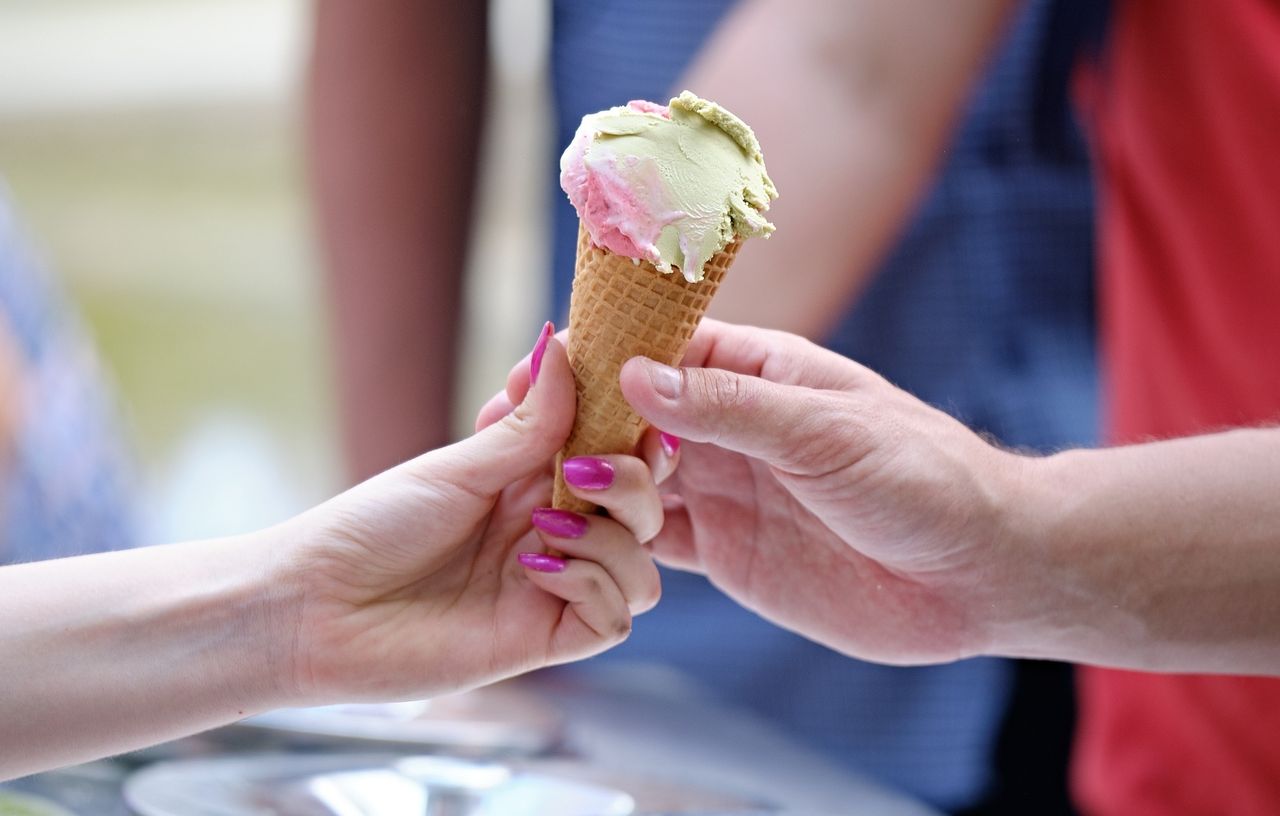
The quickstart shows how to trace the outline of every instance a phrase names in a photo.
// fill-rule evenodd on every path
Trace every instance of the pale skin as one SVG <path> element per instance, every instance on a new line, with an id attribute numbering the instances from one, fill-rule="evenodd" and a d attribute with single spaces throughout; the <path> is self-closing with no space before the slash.
<path id="1" fill-rule="evenodd" d="M 734 599 L 768 619 L 849 655 L 891 664 L 935 663 L 980 655 L 1049 658 L 1135 670 L 1280 675 L 1280 504 L 1280 429 L 1257 428 L 1106 450 L 1081 450 L 1034 458 L 998 448 L 861 366 L 791 334 L 705 321 L 679 370 L 636 357 L 621 370 L 622 390 L 641 416 L 684 439 L 677 468 L 662 468 L 666 523 L 651 547 L 660 562 L 701 573 Z M 517 366 L 505 392 L 481 412 L 481 426 L 499 418 L 522 393 L 526 380 Z"/>
<path id="2" fill-rule="evenodd" d="M 309 124 L 312 172 L 330 274 L 339 388 L 349 469 L 359 479 L 447 438 L 456 349 L 459 282 L 463 272 L 482 82 L 463 68 L 484 65 L 484 3 L 392 2 L 364 3 L 320 0 L 317 12 Z M 712 314 L 728 321 L 780 328 L 814 338 L 824 336 L 857 296 L 924 191 L 965 101 L 1016 0 L 856 0 L 838 3 L 743 0 L 717 31 L 672 93 L 686 88 L 724 105 L 754 127 L 782 196 L 769 214 L 779 230 L 740 258 L 712 306 Z M 449 128 L 433 127 L 432 111 L 448 111 Z"/>
<path id="3" fill-rule="evenodd" d="M 537 381 L 520 408 L 482 433 L 394 468 L 277 527 L 248 535 L 0 568 L 0 780 L 149 745 L 231 722 L 274 707 L 357 701 L 415 699 L 466 688 L 600 652 L 627 637 L 633 616 L 653 607 L 660 593 L 657 571 L 640 542 L 653 538 L 661 524 L 661 504 L 647 463 L 631 457 L 606 457 L 616 476 L 607 488 L 576 492 L 608 509 L 611 517 L 582 517 L 572 537 L 537 529 L 534 509 L 549 504 L 552 458 L 568 436 L 575 394 L 563 346 L 553 339 L 546 347 Z M 520 552 L 544 556 L 527 567 Z M 550 548 L 564 556 L 547 561 Z"/>

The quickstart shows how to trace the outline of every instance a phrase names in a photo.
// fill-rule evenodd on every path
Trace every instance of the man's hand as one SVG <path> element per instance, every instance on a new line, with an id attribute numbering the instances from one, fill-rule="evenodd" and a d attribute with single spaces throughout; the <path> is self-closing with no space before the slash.
<path id="1" fill-rule="evenodd" d="M 660 559 L 704 573 L 727 593 L 765 617 L 852 655 L 888 663 L 934 662 L 979 654 L 1048 658 L 1144 670 L 1274 674 L 1280 671 L 1279 547 L 1280 429 L 1248 429 L 1107 450 L 1080 450 L 1037 459 L 1003 451 L 859 365 L 789 335 L 710 322 L 702 326 L 680 371 L 635 358 L 622 368 L 622 391 L 645 419 L 687 439 L 667 502 L 667 525 L 652 546 Z"/>
<path id="2" fill-rule="evenodd" d="M 993 448 L 951 418 L 902 392 L 865 368 L 794 336 L 706 321 L 679 371 L 636 357 L 622 369 L 622 388 L 635 409 L 655 425 L 686 440 L 674 477 L 662 486 L 678 496 L 668 499 L 666 527 L 653 544 L 659 560 L 704 573 L 730 596 L 773 621 L 846 653 L 889 663 L 937 662 L 982 652 L 985 640 L 981 603 L 992 548 L 1001 535 L 1001 503 L 1017 479 L 1020 458 Z"/>

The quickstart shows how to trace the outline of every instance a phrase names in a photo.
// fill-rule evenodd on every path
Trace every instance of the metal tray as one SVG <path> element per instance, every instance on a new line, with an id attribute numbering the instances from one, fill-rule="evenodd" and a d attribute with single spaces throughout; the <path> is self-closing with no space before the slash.
<path id="1" fill-rule="evenodd" d="M 357 704 L 271 711 L 242 721 L 233 728 L 269 732 L 295 742 L 328 745 L 356 742 L 387 745 L 403 745 L 476 757 L 532 756 L 547 753 L 561 741 L 564 725 L 560 712 L 536 695 L 505 683 L 464 693 L 422 701 L 386 704 Z"/>
<path id="2" fill-rule="evenodd" d="M 594 770 L 565 763 L 491 763 L 435 756 L 403 757 L 392 755 L 350 754 L 342 755 L 267 755 L 159 763 L 133 774 L 124 786 L 125 800 L 141 816 L 653 816 L 657 814 L 735 814 L 746 816 L 777 813 L 776 809 L 718 793 L 608 774 L 605 785 Z"/>

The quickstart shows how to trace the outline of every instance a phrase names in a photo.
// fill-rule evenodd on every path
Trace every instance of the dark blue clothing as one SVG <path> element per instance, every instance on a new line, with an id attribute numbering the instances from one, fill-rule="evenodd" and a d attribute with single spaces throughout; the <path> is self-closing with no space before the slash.
<path id="1" fill-rule="evenodd" d="M 1091 288 L 1092 206 L 1087 160 L 1067 107 L 1066 78 L 1076 39 L 1063 34 L 1052 2 L 1030 2 L 966 115 L 935 186 L 892 255 L 830 338 L 829 346 L 869 365 L 900 385 L 1012 445 L 1046 449 L 1094 441 L 1097 415 Z M 631 640 L 605 658 L 662 660 L 686 670 L 736 704 L 764 715 L 835 758 L 943 808 L 970 807 L 989 786 L 998 729 L 1010 697 L 1012 662 L 986 659 L 926 668 L 889 668 L 855 661 L 769 625 L 726 599 L 700 577 L 667 572 L 663 602 L 638 622 Z M 553 74 L 560 148 L 569 142 L 583 114 L 639 98 L 663 101 L 731 0 L 599 2 L 556 0 L 554 21 Z M 562 193 L 555 189 L 554 298 L 556 315 L 565 315 L 573 273 L 577 218 Z"/>
<path id="2" fill-rule="evenodd" d="M 1093 199 L 1086 147 L 1069 114 L 1065 73 L 1051 101 L 1036 91 L 1042 68 L 1035 58 L 1042 53 L 1051 3 L 1033 3 L 977 94 L 947 156 L 944 170 L 905 234 L 861 298 L 827 340 L 828 346 L 882 373 L 898 385 L 1010 445 L 1043 450 L 1091 444 L 1097 439 L 1098 397 L 1093 294 Z M 1059 132 L 1043 133 L 1044 120 L 1059 121 Z"/>

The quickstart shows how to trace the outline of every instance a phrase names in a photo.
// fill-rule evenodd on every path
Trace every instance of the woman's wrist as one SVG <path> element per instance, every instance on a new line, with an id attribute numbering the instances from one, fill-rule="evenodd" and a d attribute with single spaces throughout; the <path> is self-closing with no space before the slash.
<path id="1" fill-rule="evenodd" d="M 304 538 L 297 523 L 291 521 L 237 538 L 234 546 L 243 554 L 242 561 L 247 567 L 245 577 L 253 603 L 245 614 L 257 658 L 257 671 L 250 681 L 260 697 L 263 709 L 308 704 L 308 695 L 300 680 L 302 657 L 300 649 L 306 571 L 301 543 Z"/>
<path id="2" fill-rule="evenodd" d="M 234 703 L 233 719 L 296 703 L 298 696 L 292 681 L 297 628 L 300 612 L 299 568 L 288 526 L 283 525 L 247 534 L 176 546 L 188 556 L 189 577 L 173 580 L 174 598 L 171 607 L 162 600 L 157 608 L 155 627 L 172 629 L 167 639 L 201 674 L 192 681 L 216 692 L 207 699 L 217 706 L 216 690 L 220 684 L 227 694 L 224 703 Z"/>
<path id="3" fill-rule="evenodd" d="M 280 580 L 278 539 L 270 533 L 116 552 L 5 568 L 0 585 L 0 619 L 11 625 L 0 632 L 0 653 L 22 655 L 17 665 L 0 665 L 0 687 L 13 694 L 0 696 L 0 723 L 25 750 L 19 757 L 0 757 L 0 778 L 130 750 L 221 725 L 291 701 L 280 675 L 281 657 L 288 654 L 289 582 Z"/>
<path id="4" fill-rule="evenodd" d="M 297 696 L 290 683 L 300 594 L 287 528 L 279 527 L 253 533 L 189 545 L 191 558 L 210 576 L 200 592 L 198 582 L 174 583 L 182 595 L 178 600 L 186 609 L 177 616 L 161 614 L 161 625 L 177 623 L 176 640 L 207 644 L 199 655 L 210 678 L 219 678 L 226 686 L 229 698 L 236 701 L 235 716 L 245 716 L 293 703 Z"/>

